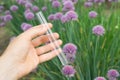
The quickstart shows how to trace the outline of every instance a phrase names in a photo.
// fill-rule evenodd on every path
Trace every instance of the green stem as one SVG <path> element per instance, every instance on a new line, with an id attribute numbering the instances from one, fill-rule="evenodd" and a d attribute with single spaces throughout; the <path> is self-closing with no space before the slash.
<path id="1" fill-rule="evenodd" d="M 98 51 L 97 53 L 98 49 L 99 37 L 100 36 L 97 36 L 96 45 L 95 43 L 95 47 L 94 60 L 94 77 L 98 76 L 97 75 L 97 64 L 95 63 L 97 63 L 96 59 L 97 61 L 97 57 Z"/>
<path id="2" fill-rule="evenodd" d="M 67 80 L 71 80 L 71 78 L 69 77 L 67 77 Z"/>
<path id="3" fill-rule="evenodd" d="M 69 27 L 69 41 L 72 42 L 73 40 L 74 28 L 75 27 L 73 23 L 74 22 L 69 23 L 71 24 Z M 74 27 L 73 28 L 73 26 L 74 26 Z"/>

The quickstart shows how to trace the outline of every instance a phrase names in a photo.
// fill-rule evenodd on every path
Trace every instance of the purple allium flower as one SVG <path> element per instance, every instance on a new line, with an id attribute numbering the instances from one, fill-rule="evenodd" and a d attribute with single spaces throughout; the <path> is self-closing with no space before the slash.
<path id="1" fill-rule="evenodd" d="M 75 7 L 69 8 L 71 9 L 63 7 L 62 10 L 64 12 L 70 11 L 74 11 L 75 9 Z"/>
<path id="2" fill-rule="evenodd" d="M 30 9 L 26 9 L 24 13 L 25 14 L 29 13 L 30 12 L 32 11 Z"/>
<path id="3" fill-rule="evenodd" d="M 63 4 L 65 1 L 72 1 L 70 0 L 62 0 Z"/>
<path id="4" fill-rule="evenodd" d="M 34 13 L 30 12 L 26 13 L 25 14 L 25 18 L 28 20 L 32 20 L 34 17 Z"/>
<path id="5" fill-rule="evenodd" d="M 73 77 L 76 71 L 73 67 L 74 66 L 66 65 L 62 68 L 62 71 L 63 75 L 67 76 L 68 77 Z"/>
<path id="6" fill-rule="evenodd" d="M 28 1 L 24 0 L 16 0 L 17 3 L 21 5 L 26 5 L 24 4 Z"/>
<path id="7" fill-rule="evenodd" d="M 53 7 L 56 8 L 60 7 L 61 3 L 58 1 L 53 1 L 52 4 Z"/>
<path id="8" fill-rule="evenodd" d="M 95 3 L 101 3 L 105 2 L 105 0 L 94 0 Z"/>
<path id="9" fill-rule="evenodd" d="M 64 11 L 66 11 L 75 10 L 74 5 L 72 1 L 66 1 L 62 4 L 64 5 L 63 10 Z"/>
<path id="10" fill-rule="evenodd" d="M 63 13 L 59 12 L 55 14 L 55 20 L 60 20 L 63 15 Z"/>
<path id="11" fill-rule="evenodd" d="M 4 6 L 0 5 L 0 13 L 2 13 L 4 9 Z"/>
<path id="12" fill-rule="evenodd" d="M 89 2 L 94 2 L 94 0 L 86 0 Z"/>
<path id="13" fill-rule="evenodd" d="M 76 56 L 75 55 L 67 54 L 66 57 L 69 63 L 73 63 L 75 60 Z"/>
<path id="14" fill-rule="evenodd" d="M 56 19 L 55 18 L 54 14 L 50 14 L 48 17 L 48 20 L 52 21 Z"/>
<path id="15" fill-rule="evenodd" d="M 4 16 L 0 16 L 0 20 L 4 22 Z"/>
<path id="16" fill-rule="evenodd" d="M 120 76 L 120 75 L 118 71 L 114 69 L 110 69 L 107 74 L 107 76 L 109 80 L 113 80 Z"/>
<path id="17" fill-rule="evenodd" d="M 33 26 L 27 23 L 23 23 L 21 24 L 21 28 L 24 32 L 25 31 L 31 28 Z"/>
<path id="18" fill-rule="evenodd" d="M 68 54 L 75 55 L 77 50 L 77 46 L 72 43 L 68 43 L 64 45 L 63 48 L 63 52 L 67 55 Z"/>
<path id="19" fill-rule="evenodd" d="M 2 13 L 2 10 L 0 10 L 0 13 Z"/>
<path id="20" fill-rule="evenodd" d="M 5 22 L 1 22 L 0 25 L 0 27 L 3 27 L 7 24 Z"/>
<path id="21" fill-rule="evenodd" d="M 32 9 L 32 11 L 37 12 L 39 11 L 39 7 L 37 6 L 33 6 Z"/>
<path id="22" fill-rule="evenodd" d="M 66 14 L 67 18 L 70 20 L 77 20 L 78 18 L 78 16 L 76 12 L 74 11 L 68 11 Z"/>
<path id="23" fill-rule="evenodd" d="M 52 2 L 55 1 L 59 1 L 57 0 L 51 0 Z"/>
<path id="24" fill-rule="evenodd" d="M 98 12 L 92 11 L 90 12 L 89 13 L 89 17 L 92 18 L 96 18 L 98 14 L 96 13 Z"/>
<path id="25" fill-rule="evenodd" d="M 105 32 L 105 30 L 103 26 L 99 25 L 95 26 L 94 26 L 92 30 L 94 32 L 92 33 L 98 36 L 102 36 Z"/>
<path id="26" fill-rule="evenodd" d="M 5 15 L 10 15 L 12 13 L 8 10 L 6 10 L 5 13 Z"/>
<path id="27" fill-rule="evenodd" d="M 32 8 L 33 4 L 32 6 L 32 3 L 28 2 L 25 4 L 25 8 L 27 9 Z"/>
<path id="28" fill-rule="evenodd" d="M 66 15 L 63 15 L 61 18 L 61 22 L 64 23 L 69 21 L 69 20 Z"/>
<path id="29" fill-rule="evenodd" d="M 14 5 L 13 4 L 10 8 L 11 11 L 17 11 L 18 10 L 18 6 Z"/>
<path id="30" fill-rule="evenodd" d="M 4 21 L 7 22 L 8 22 L 13 19 L 12 15 L 8 14 L 9 15 L 4 16 Z"/>
<path id="31" fill-rule="evenodd" d="M 46 5 L 45 7 L 44 5 L 42 8 L 42 11 L 46 11 L 47 9 Z"/>
<path id="32" fill-rule="evenodd" d="M 110 2 L 118 2 L 118 0 L 107 0 Z"/>
<path id="33" fill-rule="evenodd" d="M 103 77 L 97 77 L 93 80 L 107 80 Z"/>
<path id="34" fill-rule="evenodd" d="M 78 1 L 79 0 L 71 0 L 75 5 Z"/>
<path id="35" fill-rule="evenodd" d="M 84 5 L 86 7 L 90 7 L 94 4 L 91 2 L 85 2 Z"/>
<path id="36" fill-rule="evenodd" d="M 0 5 L 0 11 L 4 10 L 4 6 Z"/>
<path id="37" fill-rule="evenodd" d="M 107 78 L 110 80 L 119 80 L 117 78 L 111 77 L 112 78 Z"/>

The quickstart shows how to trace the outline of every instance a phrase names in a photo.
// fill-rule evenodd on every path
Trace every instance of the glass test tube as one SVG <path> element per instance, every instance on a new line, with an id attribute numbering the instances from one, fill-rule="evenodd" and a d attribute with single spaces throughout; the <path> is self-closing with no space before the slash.
<path id="1" fill-rule="evenodd" d="M 46 34 L 48 34 L 52 37 L 50 38 L 49 39 L 50 43 L 52 43 L 53 43 L 53 45 L 54 50 L 60 52 L 57 50 L 62 48 L 56 43 L 55 43 L 52 42 L 56 41 L 55 37 L 53 36 L 52 31 L 48 26 L 47 22 L 42 12 L 41 11 L 36 14 L 38 19 L 39 19 L 40 23 L 45 25 L 42 26 L 49 28 L 48 29 L 48 30 Z M 62 51 L 59 55 L 58 53 L 58 57 L 61 62 L 63 66 L 68 64 L 68 62 L 63 52 Z"/>

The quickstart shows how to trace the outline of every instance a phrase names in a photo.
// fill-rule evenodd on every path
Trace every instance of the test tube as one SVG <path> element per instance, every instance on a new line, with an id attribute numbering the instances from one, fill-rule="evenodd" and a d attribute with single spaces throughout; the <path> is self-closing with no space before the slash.
<path id="1" fill-rule="evenodd" d="M 60 46 L 56 43 L 55 43 L 52 42 L 56 41 L 56 40 L 53 34 L 52 35 L 52 30 L 49 28 L 46 20 L 41 10 L 40 12 L 39 12 L 36 14 L 38 19 L 39 20 L 41 24 L 45 24 L 43 26 L 47 28 L 48 28 L 48 30 L 46 34 L 48 34 L 52 37 L 50 38 L 49 39 L 50 43 L 52 43 L 54 44 L 53 45 L 53 47 L 55 51 L 59 51 L 56 49 L 61 49 L 62 50 Z M 68 62 L 66 58 L 64 53 L 62 52 L 61 53 L 57 55 L 59 59 L 63 66 L 68 64 Z"/>

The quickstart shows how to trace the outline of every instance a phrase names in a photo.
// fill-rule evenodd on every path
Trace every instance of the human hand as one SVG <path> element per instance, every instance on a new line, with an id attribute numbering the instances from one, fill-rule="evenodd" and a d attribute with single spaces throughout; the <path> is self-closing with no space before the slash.
<path id="1" fill-rule="evenodd" d="M 54 44 L 50 43 L 46 45 L 40 46 L 42 44 L 49 42 L 49 39 L 47 39 L 51 36 L 49 35 L 44 35 L 46 32 L 48 30 L 41 25 L 34 27 L 28 30 L 17 37 L 11 42 L 4 53 L 0 59 L 0 80 L 15 80 L 20 78 L 29 73 L 34 69 L 36 68 L 38 64 L 49 60 L 56 56 L 56 55 L 60 53 L 61 50 L 59 49 L 58 51 L 52 50 L 55 49 L 51 46 Z M 63 44 L 62 43 L 62 41 L 60 40 L 56 40 L 58 41 L 54 41 L 59 45 Z M 55 37 L 57 39 L 59 38 L 59 35 L 57 33 L 53 33 L 53 34 Z M 53 25 L 49 24 L 49 27 L 52 28 L 52 26 Z"/>

